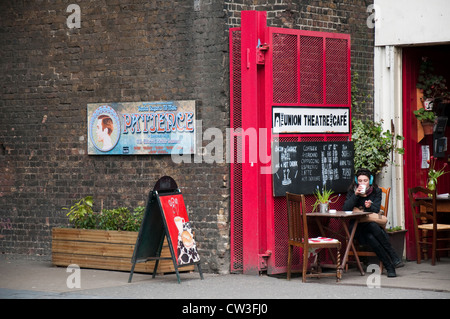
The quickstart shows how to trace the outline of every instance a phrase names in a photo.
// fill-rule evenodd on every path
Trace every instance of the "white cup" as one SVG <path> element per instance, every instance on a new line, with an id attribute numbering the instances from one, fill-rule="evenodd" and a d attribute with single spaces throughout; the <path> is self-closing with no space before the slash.
<path id="1" fill-rule="evenodd" d="M 360 185 L 361 190 L 360 188 L 360 193 L 365 194 L 366 190 L 366 186 L 364 185 Z"/>

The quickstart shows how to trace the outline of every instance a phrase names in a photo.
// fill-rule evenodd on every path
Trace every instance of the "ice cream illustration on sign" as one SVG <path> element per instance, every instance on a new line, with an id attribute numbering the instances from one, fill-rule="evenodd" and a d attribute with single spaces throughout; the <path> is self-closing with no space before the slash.
<path id="1" fill-rule="evenodd" d="M 174 216 L 174 222 L 178 230 L 178 236 L 177 251 L 178 259 L 177 261 L 179 265 L 188 264 L 199 261 L 200 259 L 196 248 L 196 244 L 193 235 L 191 227 L 190 222 L 186 222 L 185 218 L 179 216 L 179 205 L 177 197 L 171 197 L 168 202 Z"/>

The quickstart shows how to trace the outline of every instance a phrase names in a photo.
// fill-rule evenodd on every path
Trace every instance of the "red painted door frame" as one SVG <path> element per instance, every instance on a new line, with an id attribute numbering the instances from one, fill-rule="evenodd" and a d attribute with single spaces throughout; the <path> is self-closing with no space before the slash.
<path id="1" fill-rule="evenodd" d="M 423 173 L 416 168 L 420 167 L 420 157 L 416 155 L 422 153 L 417 138 L 417 130 L 416 128 L 417 122 L 412 111 L 417 102 L 416 85 L 416 81 L 418 69 L 417 58 L 415 55 L 406 50 L 403 50 L 402 59 L 403 105 L 403 136 L 405 137 L 404 144 L 405 151 L 404 158 L 404 191 L 405 214 L 405 227 L 408 231 L 406 235 L 406 253 L 407 259 L 415 259 L 416 255 L 414 230 L 414 226 L 408 196 L 408 188 L 416 186 L 418 181 L 422 179 L 420 175 Z"/>

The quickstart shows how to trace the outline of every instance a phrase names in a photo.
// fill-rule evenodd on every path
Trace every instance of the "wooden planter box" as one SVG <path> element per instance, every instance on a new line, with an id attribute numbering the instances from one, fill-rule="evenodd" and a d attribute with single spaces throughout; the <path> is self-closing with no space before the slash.
<path id="1" fill-rule="evenodd" d="M 92 230 L 64 228 L 52 228 L 52 264 L 56 266 L 67 266 L 71 264 L 76 264 L 81 268 L 87 268 L 126 271 L 131 271 L 131 259 L 133 254 L 138 232 L 118 231 Z M 172 260 L 160 260 L 157 271 L 158 274 L 170 273 L 175 272 Z M 134 272 L 153 273 L 155 261 L 151 261 L 143 263 L 137 263 Z M 161 257 L 171 257 L 170 252 L 166 239 L 161 253 Z M 178 269 L 181 271 L 194 271 L 194 265 Z"/>

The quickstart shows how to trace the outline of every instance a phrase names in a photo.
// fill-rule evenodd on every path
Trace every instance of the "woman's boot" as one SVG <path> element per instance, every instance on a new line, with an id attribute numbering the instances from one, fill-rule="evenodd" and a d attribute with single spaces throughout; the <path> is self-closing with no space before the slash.
<path id="1" fill-rule="evenodd" d="M 383 247 L 386 252 L 388 253 L 390 260 L 391 260 L 394 267 L 397 268 L 404 266 L 404 265 L 401 259 L 393 248 L 389 240 L 389 236 L 388 235 L 380 226 L 375 223 L 371 222 L 373 223 L 369 223 L 368 227 L 370 228 L 370 231 L 378 241 Z"/>
<path id="2" fill-rule="evenodd" d="M 373 250 L 376 254 L 379 259 L 383 264 L 387 272 L 387 277 L 396 277 L 395 267 L 394 266 L 388 254 L 382 245 L 376 240 L 376 242 L 370 243 L 370 245 Z"/>

